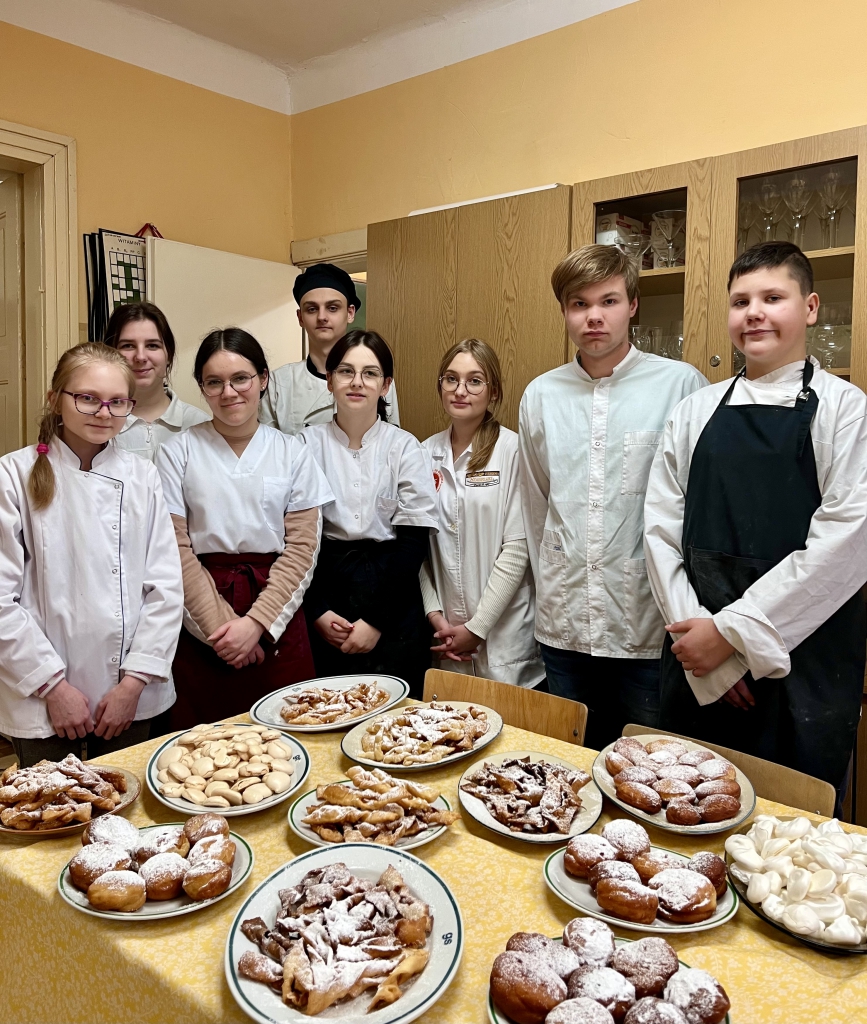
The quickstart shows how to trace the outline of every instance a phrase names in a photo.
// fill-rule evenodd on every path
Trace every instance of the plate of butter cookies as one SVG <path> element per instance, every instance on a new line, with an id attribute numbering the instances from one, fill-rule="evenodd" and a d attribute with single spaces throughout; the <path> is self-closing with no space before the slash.
<path id="1" fill-rule="evenodd" d="M 618 738 L 599 753 L 592 767 L 593 778 L 604 794 L 616 804 L 640 820 L 664 830 L 685 834 L 714 834 L 735 828 L 747 819 L 755 809 L 756 795 L 753 786 L 741 770 L 717 753 L 691 740 L 654 734 Z"/>

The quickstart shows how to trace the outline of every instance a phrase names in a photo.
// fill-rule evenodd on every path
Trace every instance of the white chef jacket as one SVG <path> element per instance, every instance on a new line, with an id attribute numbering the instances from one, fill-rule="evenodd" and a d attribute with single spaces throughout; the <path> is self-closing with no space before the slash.
<path id="1" fill-rule="evenodd" d="M 45 738 L 54 734 L 45 702 L 33 694 L 60 673 L 87 697 L 91 711 L 128 670 L 153 677 L 139 697 L 135 720 L 148 720 L 171 706 L 176 698 L 170 669 L 181 624 L 183 593 L 179 555 L 157 472 L 151 464 L 117 448 L 113 440 L 93 459 L 92 470 L 82 473 L 78 457 L 58 438 L 52 440 L 48 457 L 55 473 L 56 489 L 52 504 L 41 510 L 33 509 L 26 485 L 36 456 L 34 445 L 0 457 L 0 732 L 23 738 Z"/>
<path id="2" fill-rule="evenodd" d="M 117 446 L 153 462 L 160 446 L 178 433 L 198 423 L 205 422 L 211 418 L 209 414 L 198 408 L 182 401 L 169 390 L 170 405 L 160 417 L 149 423 L 131 413 L 116 439 Z"/>
<path id="3" fill-rule="evenodd" d="M 648 659 L 659 658 L 665 632 L 650 590 L 642 547 L 644 495 L 651 464 L 668 414 L 681 399 L 708 383 L 691 364 L 666 359 L 631 348 L 609 377 L 593 380 L 576 359 L 533 380 L 521 400 L 519 420 L 523 511 L 531 563 L 536 581 L 536 637 L 548 646 L 608 657 Z"/>
<path id="4" fill-rule="evenodd" d="M 737 651 L 714 671 L 698 679 L 686 671 L 687 679 L 700 705 L 714 702 L 748 671 L 756 678 L 781 678 L 791 671 L 789 652 L 820 626 L 867 581 L 867 397 L 859 388 L 823 370 L 813 358 L 814 374 L 810 384 L 820 400 L 810 428 L 822 504 L 813 515 L 805 549 L 795 551 L 758 580 L 740 598 L 712 617 L 723 636 Z M 668 623 L 711 615 L 700 603 L 686 576 L 681 548 L 682 527 L 691 456 L 704 428 L 716 410 L 732 380 L 712 385 L 683 401 L 670 414 L 650 476 L 645 507 L 645 546 L 649 579 L 655 597 Z M 793 407 L 802 385 L 803 359 L 754 380 L 740 379 L 729 401 L 731 405 L 755 404 Z"/>
<path id="5" fill-rule="evenodd" d="M 334 502 L 324 508 L 324 535 L 332 540 L 351 541 L 366 539 L 380 541 L 393 540 L 396 536 L 395 527 L 401 525 L 437 528 L 436 496 L 429 454 L 412 434 L 380 419 L 365 433 L 359 450 L 350 450 L 348 437 L 338 425 L 335 417 L 330 423 L 306 427 L 299 436 L 307 445 L 322 469 L 334 494 Z"/>
<path id="6" fill-rule="evenodd" d="M 438 485 L 437 496 L 439 531 L 430 538 L 430 562 L 440 606 L 446 619 L 453 624 L 465 624 L 474 616 L 504 543 L 525 539 L 519 484 L 518 434 L 502 426 L 492 453 L 484 470 L 469 474 L 466 468 L 472 454 L 472 445 L 454 461 L 449 428 L 431 437 L 422 444 L 430 454 Z M 529 568 L 518 590 L 473 657 L 475 675 L 525 686 L 535 686 L 546 673 L 534 635 L 535 597 L 532 577 Z M 448 661 L 447 667 L 460 672 L 462 664 Z"/>
<path id="7" fill-rule="evenodd" d="M 285 545 L 285 514 L 322 506 L 334 499 L 330 487 L 311 454 L 296 438 L 261 423 L 239 458 L 209 420 L 175 436 L 158 451 L 157 463 L 170 513 L 185 518 L 194 554 L 282 553 Z M 268 631 L 276 643 L 299 607 L 312 577 L 312 569 Z M 206 638 L 185 608 L 183 625 L 197 638 L 206 642 Z"/>
<path id="8" fill-rule="evenodd" d="M 267 389 L 261 400 L 259 418 L 261 422 L 291 434 L 298 434 L 305 426 L 330 423 L 334 415 L 334 402 L 332 393 L 328 391 L 325 375 L 319 374 L 309 357 L 307 360 L 285 364 L 271 372 Z M 399 425 L 398 403 L 395 384 L 393 380 L 385 399 L 389 422 Z"/>

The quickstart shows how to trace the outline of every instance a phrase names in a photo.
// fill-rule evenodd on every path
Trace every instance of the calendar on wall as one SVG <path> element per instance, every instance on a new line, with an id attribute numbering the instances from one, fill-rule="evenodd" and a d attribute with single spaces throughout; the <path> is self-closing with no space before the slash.
<path id="1" fill-rule="evenodd" d="M 147 254 L 146 239 L 133 235 L 101 229 L 84 236 L 85 262 L 88 292 L 88 336 L 90 341 L 102 341 L 110 315 L 118 305 L 147 299 Z"/>

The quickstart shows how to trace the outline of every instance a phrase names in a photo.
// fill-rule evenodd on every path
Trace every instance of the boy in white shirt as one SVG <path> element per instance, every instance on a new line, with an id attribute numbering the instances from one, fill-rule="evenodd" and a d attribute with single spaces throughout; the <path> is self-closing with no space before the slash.
<path id="1" fill-rule="evenodd" d="M 267 390 L 261 399 L 259 421 L 287 433 L 297 435 L 305 426 L 330 422 L 334 414 L 334 398 L 327 385 L 325 363 L 332 348 L 346 333 L 362 305 L 353 281 L 347 272 L 333 264 L 321 263 L 308 268 L 295 279 L 293 294 L 299 306 L 297 313 L 299 323 L 307 335 L 310 350 L 306 360 L 285 364 L 271 373 Z M 388 421 L 400 426 L 395 386 L 393 382 L 387 400 Z"/>
<path id="2" fill-rule="evenodd" d="M 665 633 L 649 587 L 642 548 L 643 506 L 647 478 L 666 417 L 679 401 L 708 382 L 693 366 L 639 351 L 630 345 L 627 328 L 638 306 L 638 265 L 614 246 L 586 245 L 567 256 L 552 273 L 552 286 L 577 352 L 574 360 L 537 378 L 527 388 L 520 406 L 519 431 L 523 512 L 530 557 L 537 587 L 536 636 L 541 645 L 550 692 L 584 702 L 590 710 L 585 743 L 597 749 L 618 737 L 628 721 L 654 727 L 658 724 L 659 658 Z"/>
<path id="3" fill-rule="evenodd" d="M 722 744 L 798 769 L 842 788 L 859 718 L 865 666 L 865 614 L 859 590 L 867 578 L 867 397 L 859 388 L 823 370 L 806 353 L 806 329 L 816 321 L 819 304 L 809 260 L 790 242 L 768 242 L 753 247 L 737 258 L 729 273 L 729 335 L 747 362 L 743 373 L 688 398 L 672 412 L 651 474 L 645 509 L 647 570 L 670 635 L 663 654 L 661 726 Z"/>

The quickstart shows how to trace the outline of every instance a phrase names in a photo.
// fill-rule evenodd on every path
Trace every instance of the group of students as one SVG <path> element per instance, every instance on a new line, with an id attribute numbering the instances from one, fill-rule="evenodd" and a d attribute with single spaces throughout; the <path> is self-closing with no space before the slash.
<path id="1" fill-rule="evenodd" d="M 819 310 L 808 259 L 790 243 L 765 243 L 737 257 L 729 277 L 729 334 L 747 364 L 734 380 L 710 386 L 696 368 L 631 348 L 627 330 L 638 303 L 638 267 L 615 247 L 591 245 L 572 252 L 554 270 L 551 283 L 577 356 L 530 383 L 522 399 L 518 434 L 497 422 L 505 388 L 496 352 L 481 339 L 465 339 L 445 353 L 435 382 L 450 426 L 421 443 L 399 427 L 392 352 L 378 333 L 349 329 L 360 303 L 349 275 L 328 263 L 311 267 L 295 280 L 299 320 L 309 339 L 308 359 L 270 371 L 259 342 L 238 327 L 212 331 L 198 349 L 193 373 L 212 416 L 180 401 L 167 387 L 176 344 L 164 315 L 148 302 L 118 307 L 102 344 L 79 345 L 60 357 L 35 445 L 0 458 L 0 726 L 24 764 L 74 750 L 94 756 L 162 732 L 240 713 L 265 693 L 311 677 L 366 673 L 397 675 L 419 696 L 431 659 L 446 667 L 552 692 L 589 705 L 587 745 L 601 747 L 630 721 L 724 743 L 843 785 L 859 719 L 867 637 L 860 589 L 867 579 L 867 397 L 806 356 L 806 331 Z"/>

